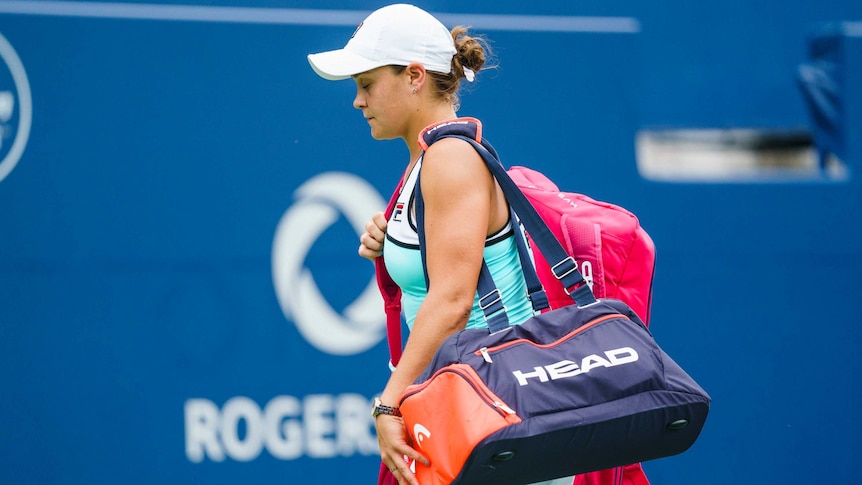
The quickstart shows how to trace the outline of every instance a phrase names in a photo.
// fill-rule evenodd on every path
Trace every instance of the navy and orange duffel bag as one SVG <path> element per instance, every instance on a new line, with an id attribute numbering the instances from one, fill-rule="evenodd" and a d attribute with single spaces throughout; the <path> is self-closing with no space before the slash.
<path id="1" fill-rule="evenodd" d="M 704 425 L 711 398 L 661 350 L 635 313 L 619 300 L 604 299 L 583 307 L 572 305 L 537 316 L 501 332 L 490 334 L 484 329 L 463 330 L 444 342 L 425 374 L 403 393 L 399 405 L 415 447 L 431 460 L 430 467 L 416 465 L 416 476 L 422 485 L 471 484 L 519 485 L 615 467 L 682 453 L 694 443 Z"/>

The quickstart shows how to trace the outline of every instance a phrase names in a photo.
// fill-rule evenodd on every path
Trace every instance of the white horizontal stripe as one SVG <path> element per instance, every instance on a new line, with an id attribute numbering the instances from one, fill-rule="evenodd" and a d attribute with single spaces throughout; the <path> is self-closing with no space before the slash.
<path id="1" fill-rule="evenodd" d="M 0 0 L 0 13 L 76 17 L 214 22 L 338 26 L 354 27 L 368 15 L 369 11 L 277 8 L 233 7 L 182 5 L 169 5 L 115 2 L 111 3 L 44 0 Z M 637 33 L 640 29 L 638 21 L 630 17 L 545 16 L 480 14 L 460 14 L 440 13 L 434 15 L 446 25 L 467 24 L 475 29 L 513 31 L 582 32 L 613 33 Z"/>
<path id="2" fill-rule="evenodd" d="M 635 18 L 627 17 L 553 16 L 515 15 L 481 14 L 441 14 L 433 14 L 443 23 L 447 25 L 465 24 L 477 29 L 488 30 L 521 31 L 570 32 L 622 33 L 637 33 L 640 29 L 639 23 Z"/>
<path id="3" fill-rule="evenodd" d="M 862 22 L 842 22 L 842 25 L 846 34 L 850 36 L 862 36 Z"/>

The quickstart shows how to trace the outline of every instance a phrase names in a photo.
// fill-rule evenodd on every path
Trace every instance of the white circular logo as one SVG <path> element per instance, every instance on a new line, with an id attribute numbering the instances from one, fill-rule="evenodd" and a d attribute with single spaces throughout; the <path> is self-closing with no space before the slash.
<path id="1" fill-rule="evenodd" d="M 0 33 L 0 55 L 8 71 L 3 73 L 0 69 L 0 182 L 13 170 L 19 160 L 28 140 L 32 117 L 31 93 L 27 77 L 22 63 L 14 49 L 4 36 Z"/>
<path id="2" fill-rule="evenodd" d="M 381 341 L 385 334 L 385 317 L 382 298 L 373 277 L 361 294 L 339 315 L 321 293 L 310 271 L 304 267 L 304 261 L 311 247 L 323 232 L 339 219 L 339 213 L 344 215 L 358 235 L 364 232 L 365 224 L 372 214 L 385 206 L 385 202 L 376 190 L 363 179 L 347 173 L 329 172 L 313 177 L 298 188 L 294 194 L 297 202 L 285 212 L 278 224 L 273 242 L 272 261 L 273 282 L 279 303 L 285 316 L 293 321 L 304 338 L 319 350 L 336 355 L 350 355 L 364 352 Z"/>

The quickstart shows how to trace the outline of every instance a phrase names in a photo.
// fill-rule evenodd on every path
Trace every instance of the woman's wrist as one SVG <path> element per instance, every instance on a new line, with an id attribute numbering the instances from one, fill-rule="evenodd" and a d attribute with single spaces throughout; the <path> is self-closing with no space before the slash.
<path id="1" fill-rule="evenodd" d="M 400 398 L 406 386 L 401 384 L 399 379 L 393 374 L 393 378 L 387 384 L 378 396 L 383 404 L 389 406 L 398 407 L 400 403 Z"/>
<path id="2" fill-rule="evenodd" d="M 376 418 L 381 415 L 385 415 L 397 417 L 401 417 L 400 409 L 396 406 L 384 403 L 381 398 L 375 397 L 373 402 L 372 413 L 372 417 Z"/>

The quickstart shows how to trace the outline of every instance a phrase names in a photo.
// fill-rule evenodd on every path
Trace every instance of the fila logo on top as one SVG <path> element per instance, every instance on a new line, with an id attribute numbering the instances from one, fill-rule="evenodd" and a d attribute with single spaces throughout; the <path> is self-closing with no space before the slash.
<path id="1" fill-rule="evenodd" d="M 360 295 L 340 313 L 335 310 L 320 291 L 311 272 L 304 265 L 306 256 L 323 232 L 344 215 L 358 235 L 362 233 L 369 216 L 387 204 L 375 189 L 362 178 L 342 172 L 329 172 L 313 177 L 300 186 L 294 193 L 296 201 L 283 215 L 277 226 L 272 249 L 272 269 L 274 288 L 281 308 L 285 316 L 294 322 L 299 331 L 306 340 L 321 351 L 335 355 L 350 355 L 364 352 L 381 341 L 385 334 L 385 316 L 382 310 L 382 299 L 373 276 Z M 344 257 L 357 257 L 354 252 L 348 251 Z"/>
<path id="2" fill-rule="evenodd" d="M 529 384 L 528 379 L 538 378 L 538 382 L 546 382 L 585 374 L 598 367 L 604 367 L 608 368 L 631 363 L 637 361 L 639 357 L 636 351 L 628 346 L 616 349 L 605 351 L 603 357 L 593 353 L 581 359 L 580 365 L 570 360 L 564 360 L 551 364 L 534 368 L 532 372 L 512 371 L 521 387 Z"/>
<path id="3" fill-rule="evenodd" d="M 26 146 L 30 131 L 32 116 L 32 108 L 30 88 L 26 73 L 20 59 L 12 46 L 5 37 L 0 34 L 0 58 L 3 62 L 0 66 L 0 181 L 7 177 L 17 164 Z"/>

